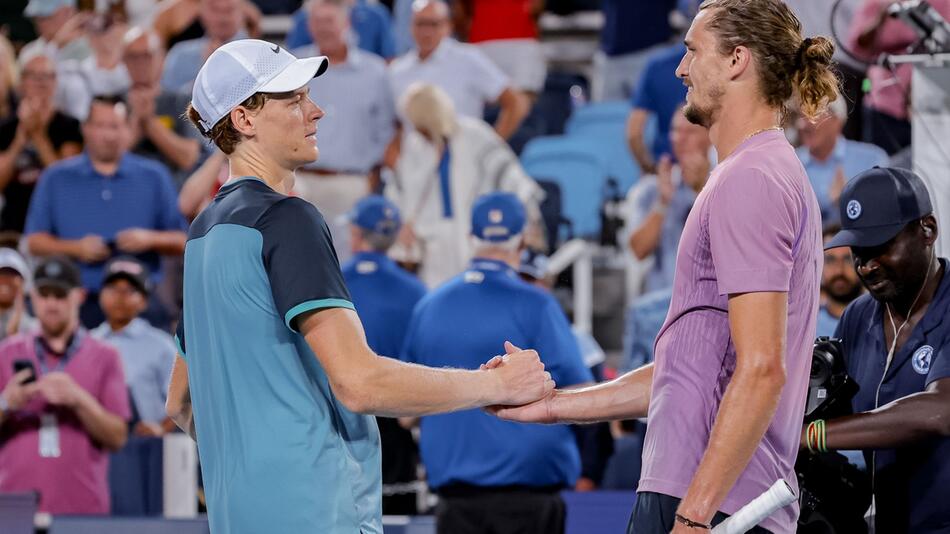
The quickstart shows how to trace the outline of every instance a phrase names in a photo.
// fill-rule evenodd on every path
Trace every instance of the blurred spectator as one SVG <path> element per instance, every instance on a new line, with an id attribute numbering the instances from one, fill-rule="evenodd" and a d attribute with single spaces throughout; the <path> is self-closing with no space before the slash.
<path id="1" fill-rule="evenodd" d="M 170 48 L 165 63 L 161 81 L 162 88 L 168 91 L 176 91 L 190 94 L 193 82 L 204 62 L 212 52 L 222 45 L 233 40 L 246 38 L 247 34 L 242 28 L 244 17 L 242 0 L 199 0 L 200 4 L 199 19 L 204 30 L 204 35 L 198 38 L 179 42 Z"/>
<path id="2" fill-rule="evenodd" d="M 17 64 L 16 54 L 13 46 L 7 38 L 0 34 L 0 124 L 13 115 L 16 109 L 16 103 L 14 92 L 19 83 L 19 70 Z"/>
<path id="3" fill-rule="evenodd" d="M 383 197 L 376 195 L 366 197 L 356 204 L 349 217 L 351 238 L 350 242 L 354 256 L 342 266 L 342 272 L 357 312 L 364 327 L 368 344 L 375 353 L 396 358 L 400 353 L 414 307 L 426 292 L 425 286 L 417 279 L 397 266 L 386 254 L 395 242 L 401 223 L 398 208 Z M 418 450 L 411 432 L 393 418 L 377 417 L 382 447 L 382 484 L 387 485 L 408 483 L 417 480 Z M 416 493 L 383 494 L 383 514 L 410 515 L 417 513 Z"/>
<path id="4" fill-rule="evenodd" d="M 403 55 L 410 51 L 414 46 L 411 28 L 412 24 L 413 9 L 412 7 L 414 0 L 394 0 L 392 7 L 392 27 L 394 36 L 396 55 Z"/>
<path id="5" fill-rule="evenodd" d="M 684 44 L 675 44 L 657 51 L 650 56 L 639 79 L 631 101 L 633 109 L 628 119 L 627 128 L 627 139 L 632 153 L 644 173 L 653 174 L 657 172 L 656 163 L 663 154 L 670 154 L 671 149 L 669 138 L 670 125 L 674 114 L 680 105 L 686 98 L 687 89 L 682 81 L 675 74 L 677 68 L 686 51 Z M 646 145 L 646 133 L 651 117 L 655 119 L 656 132 L 651 148 Z"/>
<path id="6" fill-rule="evenodd" d="M 154 17 L 153 28 L 162 40 L 164 50 L 169 50 L 180 42 L 197 39 L 206 36 L 206 29 L 200 15 L 203 0 L 164 0 L 158 7 Z M 256 6 L 247 0 L 238 0 L 243 17 L 241 24 L 249 36 L 256 37 L 260 34 L 261 13 Z"/>
<path id="7" fill-rule="evenodd" d="M 82 126 L 87 149 L 82 155 L 65 161 L 45 171 L 30 205 L 26 228 L 28 248 L 35 255 L 68 255 L 80 262 L 83 285 L 91 294 L 82 308 L 82 322 L 88 329 L 97 326 L 105 319 L 98 305 L 98 293 L 101 285 L 103 262 L 120 253 L 136 255 L 148 265 L 155 283 L 160 280 L 160 254 L 182 255 L 186 237 L 184 231 L 185 225 L 177 208 L 177 197 L 168 171 L 159 164 L 127 152 L 129 118 L 125 105 L 115 99 L 97 97 L 93 102 L 87 119 Z M 166 326 L 168 319 L 160 303 L 152 298 L 146 317 L 157 326 Z"/>
<path id="8" fill-rule="evenodd" d="M 52 258 L 42 262 L 36 269 L 31 299 L 39 324 L 37 331 L 12 337 L 0 344 L 0 384 L 5 384 L 0 399 L 0 492 L 36 491 L 40 494 L 39 510 L 53 514 L 109 514 L 110 506 L 107 478 L 108 452 L 120 449 L 127 439 L 126 421 L 131 416 L 121 359 L 115 349 L 93 338 L 80 328 L 77 315 L 84 296 L 77 267 L 66 258 Z M 32 368 L 14 373 L 22 363 Z"/>
<path id="9" fill-rule="evenodd" d="M 0 216 L 0 229 L 22 232 L 30 200 L 41 172 L 48 166 L 61 159 L 78 154 L 82 149 L 82 138 L 78 121 L 57 109 L 55 103 L 56 81 L 57 77 L 53 60 L 41 50 L 32 54 L 21 55 L 21 84 L 19 90 L 20 100 L 16 109 L 16 114 L 0 124 L 0 187 L 5 201 Z"/>
<path id="10" fill-rule="evenodd" d="M 18 333 L 31 331 L 36 325 L 36 321 L 30 315 L 25 302 L 25 296 L 30 287 L 30 281 L 31 277 L 25 260 L 16 250 L 9 248 L 0 248 L 0 340 Z"/>
<path id="11" fill-rule="evenodd" d="M 529 104 L 527 98 L 511 85 L 511 81 L 479 50 L 472 45 L 460 43 L 450 37 L 451 28 L 448 6 L 440 0 L 419 0 L 412 5 L 414 10 L 412 31 L 417 48 L 397 59 L 390 66 L 394 95 L 398 100 L 414 82 L 433 83 L 447 93 L 459 115 L 480 119 L 484 116 L 485 103 L 497 103 L 501 106 L 495 129 L 503 139 L 508 139 L 516 130 L 528 112 Z"/>
<path id="12" fill-rule="evenodd" d="M 386 184 L 385 193 L 399 208 L 405 221 L 400 234 L 400 250 L 394 251 L 398 259 L 420 264 L 419 277 L 430 287 L 436 286 L 464 269 L 472 254 L 469 238 L 471 206 L 477 198 L 486 193 L 499 190 L 513 192 L 527 204 L 532 224 L 539 219 L 538 207 L 543 191 L 524 171 L 508 145 L 483 121 L 465 116 L 456 116 L 451 100 L 444 91 L 434 85 L 418 84 L 409 89 L 400 103 L 402 113 L 413 127 L 403 134 L 401 149 L 392 180 Z"/>
<path id="13" fill-rule="evenodd" d="M 668 313 L 672 296 L 672 287 L 643 294 L 638 297 L 629 305 L 626 315 L 626 321 L 624 333 L 624 355 L 623 362 L 620 366 L 620 371 L 624 372 L 637 369 L 653 361 L 654 357 L 654 342 L 662 327 Z"/>
<path id="14" fill-rule="evenodd" d="M 818 314 L 817 327 L 817 336 L 833 336 L 835 332 L 839 321 L 846 307 L 854 300 L 863 294 L 864 288 L 858 276 L 848 247 L 825 249 L 821 283 L 822 301 Z M 825 226 L 823 233 L 825 243 L 829 242 L 840 230 L 840 225 Z"/>
<path id="15" fill-rule="evenodd" d="M 92 53 L 88 40 L 85 35 L 91 15 L 87 13 L 78 13 L 76 7 L 76 0 L 30 0 L 23 14 L 34 21 L 39 37 L 22 48 L 20 57 L 29 56 L 42 52 L 52 55 L 56 61 L 73 60 L 82 60 L 88 58 Z"/>
<path id="16" fill-rule="evenodd" d="M 602 487 L 604 490 L 627 491 L 636 490 L 639 484 L 642 462 L 643 439 L 645 432 L 645 423 L 635 420 L 610 421 L 611 432 L 614 438 L 614 452 L 607 461 Z"/>
<path id="17" fill-rule="evenodd" d="M 826 115 L 814 123 L 803 117 L 798 119 L 797 126 L 801 145 L 796 151 L 805 169 L 819 202 L 824 225 L 836 223 L 839 215 L 838 199 L 848 179 L 872 167 L 886 165 L 888 160 L 886 151 L 874 145 L 846 139 L 841 134 L 846 120 L 847 106 L 842 97 L 832 102 Z"/>
<path id="18" fill-rule="evenodd" d="M 538 18 L 543 11 L 545 0 L 453 0 L 452 7 L 456 32 L 464 37 L 468 42 L 476 45 L 511 81 L 513 87 L 532 96 L 538 95 L 544 87 L 547 69 L 546 60 L 539 38 Z"/>
<path id="19" fill-rule="evenodd" d="M 229 168 L 225 154 L 219 150 L 214 149 L 213 153 L 187 178 L 181 188 L 178 199 L 179 210 L 187 221 L 192 221 L 211 200 L 218 190 L 229 179 Z"/>
<path id="20" fill-rule="evenodd" d="M 551 295 L 520 280 L 517 274 L 526 215 L 520 201 L 512 193 L 493 193 L 479 198 L 469 217 L 477 251 L 468 269 L 428 295 L 416 307 L 409 327 L 402 357 L 406 361 L 437 367 L 476 369 L 482 364 L 480 354 L 495 352 L 504 344 L 508 352 L 515 350 L 510 344 L 535 348 L 555 382 L 564 387 L 592 382 L 562 309 Z M 481 410 L 468 410 L 445 415 L 425 416 L 421 420 L 420 448 L 429 484 L 440 497 L 436 512 L 438 534 L 462 534 L 483 532 L 564 533 L 565 506 L 558 492 L 573 485 L 580 472 L 580 456 L 570 427 L 555 425 L 524 425 L 498 420 Z M 500 356 L 487 365 L 497 365 Z M 438 349 L 452 345 L 452 351 Z"/>
<path id="21" fill-rule="evenodd" d="M 889 6 L 899 0 L 864 0 L 852 22 L 847 44 L 850 49 L 871 64 L 866 70 L 871 92 L 864 98 L 864 131 L 863 140 L 885 149 L 888 154 L 894 154 L 911 143 L 911 127 L 909 119 L 909 101 L 911 78 L 913 66 L 908 64 L 894 66 L 877 61 L 881 54 L 904 54 L 918 39 L 916 32 L 899 19 L 888 16 L 887 11 Z M 927 0 L 945 19 L 950 19 L 950 0 Z"/>
<path id="22" fill-rule="evenodd" d="M 165 414 L 166 394 L 177 349 L 171 336 L 166 332 L 156 329 L 139 316 L 146 309 L 151 289 L 148 266 L 134 258 L 126 256 L 114 258 L 103 269 L 104 275 L 99 299 L 106 321 L 90 332 L 92 336 L 105 342 L 118 349 L 123 365 L 126 380 L 139 420 L 133 430 L 135 436 L 160 437 L 167 431 L 175 428 L 174 424 Z"/>
<path id="23" fill-rule="evenodd" d="M 302 0 L 251 0 L 254 5 L 261 10 L 264 15 L 288 15 L 295 12 L 301 5 Z"/>
<path id="24" fill-rule="evenodd" d="M 669 135 L 673 153 L 677 163 L 669 156 L 662 156 L 655 177 L 649 177 L 631 189 L 631 200 L 640 216 L 628 218 L 627 224 L 633 229 L 628 242 L 631 250 L 637 259 L 642 260 L 652 255 L 654 260 L 651 270 L 645 276 L 644 291 L 649 292 L 672 287 L 678 244 L 688 215 L 697 196 L 707 181 L 712 166 L 709 155 L 711 144 L 707 129 L 689 122 L 683 113 L 677 112 L 673 118 L 672 128 Z"/>
<path id="25" fill-rule="evenodd" d="M 309 6 L 309 24 L 317 44 L 294 50 L 296 57 L 308 57 L 322 54 L 328 57 L 330 64 L 328 71 L 310 85 L 312 96 L 325 113 L 319 124 L 320 156 L 318 161 L 298 171 L 295 188 L 297 194 L 317 206 L 328 221 L 340 261 L 345 261 L 350 255 L 349 234 L 346 225 L 337 220 L 370 191 L 368 176 L 377 170 L 387 146 L 394 136 L 396 116 L 385 63 L 381 58 L 348 44 L 347 37 L 350 26 L 348 0 L 313 0 Z"/>
<path id="26" fill-rule="evenodd" d="M 385 7 L 375 3 L 370 3 L 365 0 L 346 0 L 345 4 L 349 12 L 350 26 L 346 35 L 346 40 L 363 50 L 386 59 L 391 59 L 397 55 L 393 38 L 391 17 Z M 292 49 L 308 45 L 314 42 L 313 20 L 311 14 L 313 0 L 298 10 L 294 14 L 292 27 L 286 38 L 287 48 Z"/>
<path id="27" fill-rule="evenodd" d="M 128 91 L 131 83 L 126 67 L 122 62 L 122 40 L 127 28 L 125 22 L 105 13 L 97 14 L 88 21 L 88 37 L 93 53 L 90 57 L 80 60 L 60 61 L 58 67 L 59 81 L 57 95 L 57 102 L 60 109 L 81 121 L 85 119 L 89 106 L 94 95 L 123 95 Z"/>
<path id="28" fill-rule="evenodd" d="M 190 101 L 190 95 L 164 89 L 159 85 L 164 61 L 164 52 L 159 38 L 151 29 L 133 28 L 126 33 L 122 49 L 122 57 L 131 79 L 131 89 L 128 94 L 132 129 L 131 152 L 162 163 L 171 171 L 177 188 L 181 187 L 188 175 L 196 166 L 202 154 L 203 145 L 199 132 L 181 116 Z"/>
<path id="29" fill-rule="evenodd" d="M 601 31 L 600 48 L 594 58 L 594 75 L 592 81 L 591 96 L 594 101 L 628 100 L 633 94 L 634 85 L 639 79 L 650 55 L 665 45 L 674 33 L 669 23 L 670 13 L 676 8 L 677 0 L 632 1 L 628 0 L 602 0 L 602 9 L 604 17 L 604 25 Z"/>

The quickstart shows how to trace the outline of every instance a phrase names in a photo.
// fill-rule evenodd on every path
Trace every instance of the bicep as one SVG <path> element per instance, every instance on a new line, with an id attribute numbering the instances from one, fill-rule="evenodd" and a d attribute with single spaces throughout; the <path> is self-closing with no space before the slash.
<path id="1" fill-rule="evenodd" d="M 736 349 L 738 367 L 748 366 L 753 367 L 781 365 L 784 370 L 784 355 L 786 340 L 786 330 L 788 297 L 786 292 L 755 292 L 729 295 L 728 312 L 731 336 Z"/>
<path id="2" fill-rule="evenodd" d="M 375 356 L 367 344 L 363 327 L 358 316 L 354 310 L 347 308 L 331 308 L 307 312 L 300 315 L 292 326 L 303 335 L 332 384 L 339 384 L 359 373 L 364 373 L 371 364 Z"/>

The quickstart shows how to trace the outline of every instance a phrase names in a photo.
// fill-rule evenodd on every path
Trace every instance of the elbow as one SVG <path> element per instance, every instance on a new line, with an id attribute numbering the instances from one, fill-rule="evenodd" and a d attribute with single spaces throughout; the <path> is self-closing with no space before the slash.
<path id="1" fill-rule="evenodd" d="M 39 256 L 44 254 L 45 250 L 42 244 L 42 238 L 39 234 L 33 233 L 28 235 L 26 240 L 27 244 L 27 248 L 30 254 Z"/>
<path id="2" fill-rule="evenodd" d="M 774 394 L 777 400 L 783 389 L 787 379 L 786 371 L 781 358 L 771 356 L 767 358 L 762 358 L 763 361 L 737 366 L 734 378 L 741 378 L 759 394 Z"/>
<path id="3" fill-rule="evenodd" d="M 102 445 L 111 452 L 116 452 L 122 449 L 128 441 L 128 431 L 127 426 L 123 420 L 120 426 L 114 434 L 107 442 Z"/>
<path id="4" fill-rule="evenodd" d="M 166 401 L 165 408 L 166 414 L 168 418 L 177 423 L 184 414 L 184 404 L 181 399 L 177 399 L 173 396 L 169 395 Z"/>
<path id="5" fill-rule="evenodd" d="M 353 379 L 345 379 L 332 382 L 332 387 L 334 394 L 341 403 L 350 411 L 358 414 L 371 415 L 375 412 L 370 392 L 373 388 L 367 384 L 367 380 L 356 377 Z"/>

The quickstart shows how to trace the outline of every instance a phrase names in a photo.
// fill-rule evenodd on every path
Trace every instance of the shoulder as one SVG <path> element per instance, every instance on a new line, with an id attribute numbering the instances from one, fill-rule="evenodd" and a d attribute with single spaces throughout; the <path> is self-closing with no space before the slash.
<path id="1" fill-rule="evenodd" d="M 393 74 L 397 75 L 402 74 L 414 67 L 417 63 L 416 59 L 417 55 L 415 49 L 413 49 L 392 61 L 389 66 L 389 71 Z"/>
<path id="2" fill-rule="evenodd" d="M 268 223 L 281 222 L 292 223 L 308 222 L 320 224 L 325 224 L 323 216 L 317 208 L 312 204 L 298 197 L 286 196 L 286 197 L 275 199 L 263 213 L 260 220 L 261 223 Z"/>
<path id="3" fill-rule="evenodd" d="M 54 181 L 59 182 L 61 179 L 73 177 L 78 173 L 84 173 L 87 165 L 84 155 L 78 155 L 58 161 L 47 167 L 43 173 L 45 181 L 53 182 Z"/>
<path id="4" fill-rule="evenodd" d="M 353 53 L 359 60 L 359 69 L 364 72 L 379 76 L 385 76 L 387 70 L 387 66 L 385 60 L 375 54 L 366 52 L 359 49 L 354 49 L 349 53 Z"/>
<path id="5" fill-rule="evenodd" d="M 30 333 L 18 333 L 4 339 L 0 344 L 0 358 L 10 353 L 21 353 L 30 343 L 33 337 Z"/>
<path id="6" fill-rule="evenodd" d="M 162 164 L 155 160 L 150 159 L 128 151 L 124 156 L 125 162 L 128 166 L 130 171 L 134 172 L 137 178 L 146 178 L 152 180 L 161 180 L 170 175 L 166 167 Z"/>
<path id="7" fill-rule="evenodd" d="M 390 275 L 402 288 L 406 293 L 418 295 L 420 298 L 427 293 L 426 286 L 416 277 L 397 266 L 393 267 L 395 268 L 389 270 Z"/>
<path id="8" fill-rule="evenodd" d="M 118 350 L 114 346 L 103 340 L 97 338 L 91 335 L 87 335 L 85 339 L 82 343 L 86 350 L 96 353 L 97 357 L 109 360 L 119 360 L 120 356 Z"/>
<path id="9" fill-rule="evenodd" d="M 846 149 L 849 157 L 853 157 L 871 160 L 877 162 L 886 162 L 888 158 L 886 151 L 879 147 L 873 144 L 845 139 Z"/>
<path id="10" fill-rule="evenodd" d="M 143 328 L 143 337 L 153 345 L 153 348 L 158 348 L 175 351 L 176 349 L 173 338 L 168 332 L 156 328 L 150 324 L 146 323 Z"/>
<path id="11" fill-rule="evenodd" d="M 175 44 L 168 52 L 168 58 L 197 55 L 200 54 L 203 48 L 206 44 L 206 39 L 202 37 L 194 39 L 182 41 Z"/>

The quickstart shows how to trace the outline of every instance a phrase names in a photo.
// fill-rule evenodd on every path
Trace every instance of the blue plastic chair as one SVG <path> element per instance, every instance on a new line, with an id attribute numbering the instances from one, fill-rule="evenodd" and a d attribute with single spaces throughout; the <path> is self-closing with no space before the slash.
<path id="1" fill-rule="evenodd" d="M 528 143 L 522 153 L 521 162 L 527 173 L 536 179 L 556 183 L 561 189 L 563 216 L 570 221 L 575 235 L 579 237 L 596 237 L 600 230 L 600 210 L 604 197 L 604 191 L 608 177 L 606 161 L 593 142 L 587 139 L 562 136 L 538 137 Z"/>

